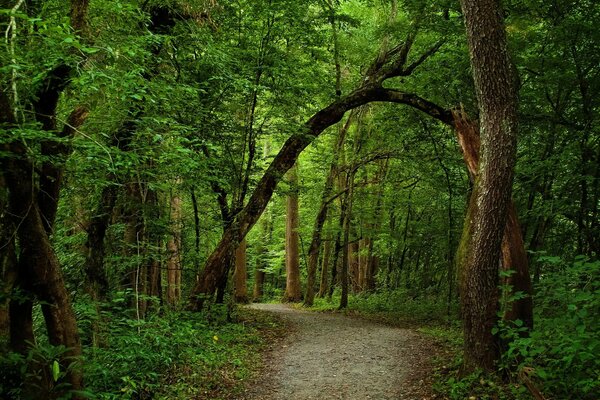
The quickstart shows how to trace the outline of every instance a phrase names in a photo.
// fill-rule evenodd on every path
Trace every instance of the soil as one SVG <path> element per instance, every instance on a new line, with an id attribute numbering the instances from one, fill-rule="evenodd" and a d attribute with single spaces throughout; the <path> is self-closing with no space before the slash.
<path id="1" fill-rule="evenodd" d="M 436 351 L 436 346 L 413 330 L 393 327 L 339 313 L 320 313 L 301 310 L 282 304 L 252 304 L 252 308 L 275 314 L 283 318 L 289 327 L 289 334 L 267 354 L 264 361 L 265 367 L 260 377 L 254 381 L 239 399 L 250 400 L 327 400 L 331 399 L 356 400 L 372 399 L 377 400 L 397 399 L 418 400 L 437 398 L 431 393 L 431 360 Z"/>

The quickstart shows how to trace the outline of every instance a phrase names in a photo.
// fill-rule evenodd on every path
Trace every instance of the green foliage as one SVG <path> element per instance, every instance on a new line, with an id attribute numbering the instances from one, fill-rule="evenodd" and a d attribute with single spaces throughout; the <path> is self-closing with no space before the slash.
<path id="1" fill-rule="evenodd" d="M 258 330 L 272 328 L 272 321 L 243 313 L 233 322 L 226 322 L 225 310 L 213 306 L 208 313 L 171 312 L 160 315 L 151 315 L 143 320 L 133 319 L 119 311 L 102 313 L 98 318 L 102 321 L 106 330 L 96 338 L 99 345 L 87 348 L 85 355 L 85 367 L 90 391 L 99 399 L 129 399 L 210 397 L 226 390 L 233 392 L 237 391 L 259 362 L 257 350 L 261 347 L 263 342 Z"/>
<path id="2" fill-rule="evenodd" d="M 442 382 L 438 381 L 434 386 L 434 390 L 445 395 L 450 400 L 528 400 L 532 399 L 525 387 L 519 384 L 505 384 L 497 375 L 483 373 L 482 371 L 477 371 L 464 377 L 459 378 L 456 374 L 452 376 L 444 378 Z M 456 370 L 462 361 L 459 358 L 459 362 L 452 367 Z"/>
<path id="3" fill-rule="evenodd" d="M 591 261 L 584 257 L 577 257 L 574 261 L 568 262 L 558 257 L 543 256 L 539 259 L 549 270 L 537 285 L 535 298 L 536 310 L 535 326 L 529 337 L 519 337 L 517 327 L 511 330 L 513 336 L 509 346 L 502 359 L 502 366 L 514 371 L 519 371 L 526 367 L 533 368 L 536 381 L 540 382 L 544 392 L 560 398 L 596 399 L 600 394 L 600 362 L 597 357 L 600 347 L 600 261 Z"/>
<path id="4" fill-rule="evenodd" d="M 70 385 L 65 380 L 67 372 L 74 368 L 80 368 L 80 361 L 71 359 L 67 366 L 61 366 L 59 360 L 70 359 L 64 356 L 67 350 L 64 346 L 53 346 L 46 343 L 33 344 L 26 355 L 11 352 L 1 355 L 0 360 L 0 397 L 8 399 L 15 399 L 32 400 L 40 398 L 48 398 L 69 399 L 75 393 L 87 398 L 92 394 L 88 391 L 78 392 L 70 390 Z"/>
<path id="5" fill-rule="evenodd" d="M 349 309 L 358 311 L 362 313 L 377 315 L 384 319 L 393 323 L 405 323 L 422 325 L 446 323 L 449 319 L 453 320 L 456 318 L 457 304 L 452 304 L 451 309 L 451 313 L 449 316 L 447 305 L 436 296 L 413 296 L 409 291 L 401 289 L 397 289 L 392 291 L 384 291 L 376 293 L 353 296 L 349 304 Z"/>

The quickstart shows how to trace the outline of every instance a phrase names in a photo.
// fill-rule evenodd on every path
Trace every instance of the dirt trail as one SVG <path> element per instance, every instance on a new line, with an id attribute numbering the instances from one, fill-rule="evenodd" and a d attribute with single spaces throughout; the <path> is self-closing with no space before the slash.
<path id="1" fill-rule="evenodd" d="M 299 310 L 280 304 L 255 304 L 250 307 L 281 315 L 292 325 L 292 332 L 288 338 L 269 354 L 265 373 L 242 398 L 246 400 L 326 400 L 333 399 L 354 400 L 375 399 L 379 400 L 396 399 L 431 399 L 427 384 L 422 379 L 430 370 L 429 363 L 434 348 L 413 330 L 396 328 L 340 314 L 318 313 Z"/>

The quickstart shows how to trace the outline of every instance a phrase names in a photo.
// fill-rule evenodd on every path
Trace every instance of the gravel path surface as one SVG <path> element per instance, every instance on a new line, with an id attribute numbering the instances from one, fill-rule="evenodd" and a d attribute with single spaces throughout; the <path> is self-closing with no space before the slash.
<path id="1" fill-rule="evenodd" d="M 280 315 L 291 324 L 290 336 L 267 356 L 265 374 L 255 382 L 242 398 L 246 400 L 318 400 L 341 399 L 345 400 L 430 399 L 429 384 L 423 381 L 431 370 L 429 362 L 435 349 L 413 330 L 396 328 L 341 314 L 320 313 L 298 310 L 282 304 L 254 304 L 250 307 Z"/>

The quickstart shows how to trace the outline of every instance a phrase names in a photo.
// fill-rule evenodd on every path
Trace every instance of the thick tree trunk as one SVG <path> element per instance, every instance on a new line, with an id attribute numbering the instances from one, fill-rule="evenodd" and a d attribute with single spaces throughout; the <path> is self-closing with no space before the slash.
<path id="1" fill-rule="evenodd" d="M 286 240 L 285 245 L 286 259 L 286 287 L 283 301 L 288 302 L 297 302 L 302 300 L 302 295 L 300 279 L 299 239 L 299 227 L 298 182 L 297 165 L 291 168 L 289 173 L 290 191 L 287 195 L 286 202 Z"/>
<path id="2" fill-rule="evenodd" d="M 4 176 L 0 174 L 0 298 L 3 299 L 0 303 L 0 336 L 8 337 L 10 333 L 9 306 L 12 291 L 17 277 L 17 257 L 14 237 L 13 233 L 16 228 L 8 214 L 8 192 L 5 186 Z"/>
<path id="3" fill-rule="evenodd" d="M 498 309 L 498 268 L 503 235 L 506 227 L 508 210 L 510 205 L 513 171 L 515 161 L 517 128 L 517 100 L 515 78 L 508 53 L 500 5 L 497 0 L 462 0 L 461 4 L 465 19 L 471 62 L 480 112 L 481 130 L 481 163 L 465 224 L 470 235 L 463 239 L 464 252 L 461 285 L 461 298 L 464 332 L 464 371 L 470 371 L 476 368 L 492 370 L 498 357 L 498 349 L 496 337 L 492 333 Z"/>
<path id="4" fill-rule="evenodd" d="M 532 296 L 533 292 L 527 255 L 523 241 L 522 232 L 514 203 L 511 201 L 508 211 L 507 221 L 503 236 L 501 247 L 502 261 L 501 265 L 504 270 L 511 270 L 515 272 L 505 279 L 503 283 L 512 287 L 511 294 L 519 291 L 527 295 L 523 298 L 513 301 L 509 308 L 505 309 L 504 320 L 521 320 L 526 327 L 533 328 L 533 309 Z M 471 181 L 475 182 L 477 177 L 479 164 L 479 154 L 481 145 L 479 130 L 476 121 L 470 120 L 463 110 L 454 110 L 453 114 L 458 138 Z M 462 272 L 460 267 L 457 272 L 461 281 Z M 463 265 L 464 260 L 459 263 L 459 267 Z"/>
<path id="5" fill-rule="evenodd" d="M 67 380 L 75 390 L 82 388 L 82 372 L 79 366 L 68 367 L 73 362 L 73 358 L 78 358 L 81 354 L 81 346 L 74 313 L 64 283 L 58 260 L 49 240 L 36 200 L 32 197 L 31 182 L 31 168 L 21 168 L 18 163 L 14 163 L 9 174 L 8 180 L 11 190 L 10 200 L 11 206 L 11 212 L 21 221 L 17 231 L 20 247 L 19 267 L 21 279 L 26 280 L 25 286 L 30 287 L 39 300 L 44 303 L 43 310 L 50 344 L 57 346 L 63 344 L 67 349 L 61 362 L 63 370 L 67 371 Z M 25 315 L 10 314 L 16 318 L 15 327 L 20 325 L 19 329 L 25 329 L 25 335 L 29 330 L 30 306 L 26 304 L 27 310 L 20 308 L 20 312 L 26 312 Z M 11 311 L 15 309 L 16 304 L 12 304 Z"/>
<path id="6" fill-rule="evenodd" d="M 247 282 L 247 259 L 246 255 L 247 243 L 246 239 L 244 238 L 236 250 L 235 255 L 235 267 L 233 276 L 234 286 L 234 299 L 236 303 L 248 303 Z"/>

